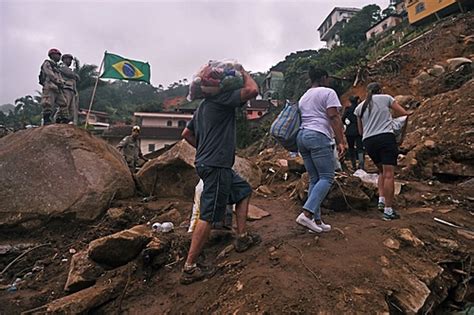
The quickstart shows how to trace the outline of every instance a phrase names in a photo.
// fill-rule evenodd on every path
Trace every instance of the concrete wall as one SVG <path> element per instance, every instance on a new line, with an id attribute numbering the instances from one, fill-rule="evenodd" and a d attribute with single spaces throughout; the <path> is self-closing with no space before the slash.
<path id="1" fill-rule="evenodd" d="M 155 146 L 154 150 L 157 150 L 162 148 L 167 144 L 172 144 L 180 140 L 167 140 L 149 139 L 142 139 L 144 138 L 140 139 L 140 147 L 143 155 L 153 151 L 149 151 L 149 144 L 155 144 Z"/>

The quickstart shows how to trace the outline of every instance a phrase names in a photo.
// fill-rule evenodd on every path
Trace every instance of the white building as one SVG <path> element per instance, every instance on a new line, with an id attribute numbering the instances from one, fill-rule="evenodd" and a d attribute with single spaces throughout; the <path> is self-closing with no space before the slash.
<path id="1" fill-rule="evenodd" d="M 345 23 L 346 23 L 361 9 L 354 8 L 335 7 L 320 26 L 318 29 L 321 41 L 325 41 L 327 48 L 331 48 L 335 46 L 340 44 L 340 40 L 339 33 L 342 29 Z"/>

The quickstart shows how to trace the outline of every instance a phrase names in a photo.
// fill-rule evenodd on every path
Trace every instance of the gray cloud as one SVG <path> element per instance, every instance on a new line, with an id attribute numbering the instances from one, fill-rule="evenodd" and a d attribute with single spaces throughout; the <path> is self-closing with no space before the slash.
<path id="1" fill-rule="evenodd" d="M 15 98 L 33 93 L 41 87 L 37 84 L 39 68 L 50 48 L 57 47 L 64 53 L 72 53 L 84 63 L 99 64 L 105 50 L 133 59 L 148 61 L 152 66 L 152 85 L 168 84 L 183 78 L 190 78 L 200 65 L 210 59 L 235 58 L 251 71 L 265 71 L 293 51 L 323 48 L 316 29 L 334 6 L 361 7 L 373 2 L 385 8 L 389 0 L 348 0 L 282 1 L 276 0 L 230 1 L 42 1 L 0 0 L 0 104 L 13 102 Z"/>

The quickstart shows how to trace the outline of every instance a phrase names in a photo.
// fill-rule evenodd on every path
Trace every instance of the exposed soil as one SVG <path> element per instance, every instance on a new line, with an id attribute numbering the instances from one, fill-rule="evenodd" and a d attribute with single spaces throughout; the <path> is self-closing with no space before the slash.
<path id="1" fill-rule="evenodd" d="M 403 289 L 404 284 L 395 282 L 381 272 L 383 268 L 391 268 L 384 265 L 384 256 L 393 261 L 417 256 L 410 266 L 416 269 L 416 261 L 427 260 L 437 262 L 459 255 L 473 254 L 474 241 L 459 235 L 455 229 L 435 223 L 433 218 L 438 217 L 451 222 L 468 225 L 472 223 L 472 214 L 465 208 L 445 204 L 433 207 L 421 207 L 400 209 L 403 219 L 391 222 L 382 221 L 375 207 L 366 211 L 341 212 L 325 211 L 325 221 L 333 225 L 332 232 L 315 235 L 294 223 L 300 208 L 284 191 L 286 184 L 277 184 L 273 186 L 277 191 L 273 197 L 256 196 L 252 203 L 271 213 L 270 217 L 248 223 L 251 229 L 261 234 L 263 241 L 259 246 L 241 254 L 233 252 L 215 264 L 227 264 L 212 279 L 187 286 L 178 283 L 182 262 L 157 270 L 148 269 L 139 258 L 134 262 L 130 281 L 121 304 L 121 312 L 134 314 L 149 313 L 234 313 L 238 314 L 253 313 L 309 313 L 325 311 L 338 313 L 357 312 L 371 313 L 388 311 L 390 304 L 386 302 L 387 294 Z M 37 307 L 64 295 L 63 287 L 67 277 L 69 262 L 62 260 L 71 258 L 70 249 L 82 250 L 91 240 L 134 225 L 146 222 L 171 203 L 183 213 L 189 214 L 191 203 L 174 200 L 164 200 L 144 203 L 137 200 L 119 204 L 123 207 L 128 205 L 126 218 L 117 222 L 106 217 L 94 225 L 66 224 L 55 222 L 33 235 L 2 235 L 2 244 L 11 240 L 17 243 L 52 243 L 51 247 L 44 247 L 33 251 L 7 271 L 7 279 L 13 279 L 27 273 L 35 266 L 44 266 L 43 270 L 37 272 L 14 292 L 0 291 L 0 304 L 5 314 L 13 314 Z M 419 251 L 409 246 L 402 246 L 397 252 L 388 248 L 382 243 L 400 228 L 408 228 L 427 245 Z M 218 253 L 231 243 L 232 237 L 224 232 L 216 232 L 204 254 L 206 262 L 213 262 Z M 184 256 L 190 240 L 183 227 L 173 232 L 177 241 L 175 252 L 178 260 Z M 101 307 L 91 313 L 113 313 L 119 306 L 117 300 Z M 460 246 L 454 251 L 441 246 L 439 239 L 452 239 Z M 4 267 L 16 255 L 1 256 L 0 266 Z M 474 291 L 471 285 L 471 290 L 465 301 L 474 301 Z M 441 191 L 452 191 L 453 185 L 445 185 Z M 421 189 L 412 188 L 413 192 Z"/>

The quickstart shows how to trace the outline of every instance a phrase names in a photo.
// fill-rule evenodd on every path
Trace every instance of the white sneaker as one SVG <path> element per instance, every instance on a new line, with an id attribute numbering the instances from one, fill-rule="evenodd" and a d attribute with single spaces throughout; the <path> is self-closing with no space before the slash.
<path id="1" fill-rule="evenodd" d="M 311 231 L 319 233 L 323 231 L 323 230 L 321 227 L 317 226 L 313 219 L 308 218 L 303 212 L 297 217 L 296 222 L 299 224 L 305 227 L 310 229 Z"/>
<path id="2" fill-rule="evenodd" d="M 315 223 L 317 227 L 318 226 L 320 229 L 321 227 L 321 230 L 325 232 L 329 232 L 331 229 L 331 225 L 327 224 L 326 224 L 322 221 L 321 220 L 321 224 L 319 224 Z"/>

